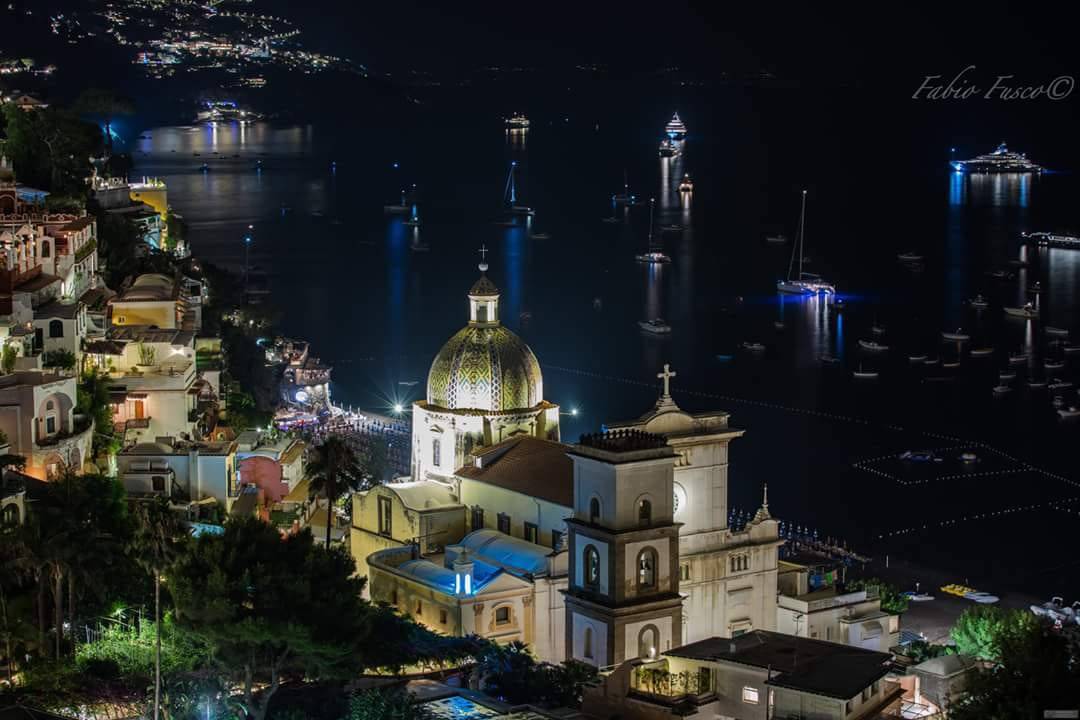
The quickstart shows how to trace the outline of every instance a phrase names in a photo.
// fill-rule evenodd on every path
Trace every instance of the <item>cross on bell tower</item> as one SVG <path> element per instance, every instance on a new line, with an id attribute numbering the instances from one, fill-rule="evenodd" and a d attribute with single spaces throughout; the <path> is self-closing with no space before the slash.
<path id="1" fill-rule="evenodd" d="M 482 272 L 486 272 L 488 268 L 488 264 L 486 262 L 486 255 L 488 251 L 486 244 L 482 244 L 478 251 L 481 256 L 481 261 L 479 264 L 479 268 Z"/>
<path id="2" fill-rule="evenodd" d="M 658 373 L 656 377 L 663 380 L 663 395 L 665 398 L 670 397 L 670 378 L 677 376 L 677 372 L 670 370 L 670 364 L 665 363 L 663 367 L 663 372 Z"/>

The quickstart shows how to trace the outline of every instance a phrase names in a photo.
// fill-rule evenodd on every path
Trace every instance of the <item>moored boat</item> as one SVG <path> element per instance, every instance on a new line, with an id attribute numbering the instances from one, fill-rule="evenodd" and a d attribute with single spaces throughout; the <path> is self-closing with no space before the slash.
<path id="1" fill-rule="evenodd" d="M 671 326 L 666 323 L 661 317 L 648 320 L 643 320 L 638 322 L 638 326 L 644 331 L 653 334 L 669 334 L 671 331 Z"/>

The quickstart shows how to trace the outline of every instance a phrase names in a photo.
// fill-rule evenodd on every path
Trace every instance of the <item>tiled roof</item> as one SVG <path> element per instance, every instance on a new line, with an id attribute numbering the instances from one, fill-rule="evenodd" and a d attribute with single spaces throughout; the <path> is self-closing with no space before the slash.
<path id="1" fill-rule="evenodd" d="M 474 453 L 476 461 L 459 469 L 458 475 L 568 507 L 573 507 L 573 462 L 567 455 L 567 446 L 560 443 L 527 436 L 513 438 Z"/>

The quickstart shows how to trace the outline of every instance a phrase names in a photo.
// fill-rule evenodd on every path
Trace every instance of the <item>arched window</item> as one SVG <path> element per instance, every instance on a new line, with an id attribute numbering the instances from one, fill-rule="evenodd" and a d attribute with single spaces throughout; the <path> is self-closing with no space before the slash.
<path id="1" fill-rule="evenodd" d="M 654 589 L 656 585 L 656 577 L 657 555 L 655 550 L 651 547 L 647 547 L 639 553 L 637 561 L 638 573 L 637 581 L 638 591 L 645 590 Z"/>
<path id="2" fill-rule="evenodd" d="M 46 258 L 50 257 L 50 243 L 46 242 L 41 242 L 41 251 L 40 255 L 42 258 Z"/>
<path id="3" fill-rule="evenodd" d="M 13 527 L 18 525 L 20 521 L 19 514 L 19 508 L 15 503 L 11 503 L 3 508 L 3 517 L 2 521 L 4 527 Z"/>
<path id="4" fill-rule="evenodd" d="M 656 626 L 650 624 L 643 627 L 639 634 L 638 643 L 638 658 L 645 659 L 652 659 L 656 657 L 657 653 L 657 647 L 659 643 L 659 634 Z"/>
<path id="5" fill-rule="evenodd" d="M 641 499 L 638 504 L 638 516 L 639 524 L 647 526 L 651 524 L 651 502 L 647 499 Z"/>
<path id="6" fill-rule="evenodd" d="M 64 335 L 64 330 L 62 321 L 55 319 L 50 321 L 49 326 L 49 338 L 62 338 Z"/>
<path id="7" fill-rule="evenodd" d="M 439 437 L 432 440 L 432 463 L 434 467 L 439 467 L 441 463 L 440 459 L 441 453 L 441 443 Z"/>
<path id="8" fill-rule="evenodd" d="M 50 411 L 54 409 L 54 401 L 50 400 L 46 402 L 46 411 Z"/>
<path id="9" fill-rule="evenodd" d="M 601 511 L 600 510 L 600 502 L 598 498 L 594 497 L 590 500 L 589 511 L 589 521 L 593 524 L 597 523 L 600 518 Z"/>
<path id="10" fill-rule="evenodd" d="M 593 659 L 593 632 L 591 627 L 587 626 L 584 631 L 583 644 L 583 657 L 589 659 Z"/>
<path id="11" fill-rule="evenodd" d="M 588 544 L 584 551 L 585 584 L 589 586 L 598 586 L 600 578 L 600 565 L 598 552 L 594 546 Z"/>

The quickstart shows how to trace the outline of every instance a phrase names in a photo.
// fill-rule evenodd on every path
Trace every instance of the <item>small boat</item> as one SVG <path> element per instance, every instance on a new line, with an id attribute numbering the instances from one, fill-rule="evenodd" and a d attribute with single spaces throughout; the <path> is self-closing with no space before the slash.
<path id="1" fill-rule="evenodd" d="M 771 244 L 786 244 L 787 240 L 786 236 L 781 234 L 782 235 L 774 235 L 766 236 L 765 241 Z"/>
<path id="2" fill-rule="evenodd" d="M 989 593 L 978 591 L 973 591 L 963 594 L 964 598 L 980 604 L 994 604 L 1000 601 L 998 597 Z"/>
<path id="3" fill-rule="evenodd" d="M 678 156 L 680 153 L 680 149 L 677 144 L 668 139 L 661 140 L 659 147 L 659 157 L 666 157 L 670 158 Z"/>
<path id="4" fill-rule="evenodd" d="M 1001 383 L 1005 383 L 1013 381 L 1016 377 L 1016 373 L 1007 371 L 1003 371 L 999 373 L 999 380 Z"/>
<path id="5" fill-rule="evenodd" d="M 755 342 L 746 341 L 741 344 L 742 349 L 754 354 L 759 354 L 764 352 L 766 348 L 763 344 Z"/>
<path id="6" fill-rule="evenodd" d="M 915 354 L 908 357 L 910 363 L 916 364 L 920 363 L 924 363 L 928 360 L 928 356 L 924 354 Z"/>
<path id="7" fill-rule="evenodd" d="M 688 173 L 683 176 L 678 188 L 680 192 L 691 192 L 693 189 L 693 183 Z"/>
<path id="8" fill-rule="evenodd" d="M 1070 356 L 1080 354 L 1080 346 L 1076 345 L 1063 345 L 1062 351 L 1066 356 Z"/>
<path id="9" fill-rule="evenodd" d="M 507 128 L 520 130 L 527 129 L 531 123 L 526 116 L 516 112 L 509 117 L 505 119 L 505 124 Z"/>
<path id="10" fill-rule="evenodd" d="M 542 240 L 546 240 L 551 238 L 550 234 L 545 232 L 540 232 L 538 233 L 534 233 L 530 234 L 530 239 Z"/>
<path id="11" fill-rule="evenodd" d="M 903 263 L 921 263 L 924 259 L 924 255 L 909 251 L 908 252 L 904 252 L 897 255 L 898 260 Z"/>
<path id="12" fill-rule="evenodd" d="M 783 321 L 774 321 L 774 326 L 776 329 L 781 331 L 785 329 L 786 325 Z"/>
<path id="13" fill-rule="evenodd" d="M 648 253 L 639 254 L 635 256 L 637 261 L 652 264 L 657 264 L 670 263 L 672 258 L 661 252 L 650 252 Z"/>
<path id="14" fill-rule="evenodd" d="M 1071 420 L 1080 417 L 1080 409 L 1075 406 L 1069 406 L 1071 407 L 1057 409 L 1057 413 L 1060 419 L 1065 420 Z"/>
<path id="15" fill-rule="evenodd" d="M 1026 364 L 1028 362 L 1029 358 L 1028 354 L 1024 353 L 1013 353 L 1009 355 L 1008 362 L 1009 366 L 1014 366 Z"/>
<path id="16" fill-rule="evenodd" d="M 972 307 L 978 309 L 984 309 L 989 307 L 989 302 L 980 294 L 968 301 L 968 304 Z"/>
<path id="17" fill-rule="evenodd" d="M 897 457 L 899 460 L 908 462 L 925 463 L 931 462 L 938 463 L 944 462 L 944 458 L 937 455 L 932 451 L 924 450 L 910 450 L 900 453 Z"/>
<path id="18" fill-rule="evenodd" d="M 666 224 L 659 226 L 660 230 L 667 232 L 678 232 L 683 230 L 684 226 L 677 224 Z"/>
<path id="19" fill-rule="evenodd" d="M 965 333 L 959 327 L 955 332 L 943 331 L 941 334 L 942 338 L 947 341 L 960 342 L 966 342 L 971 339 L 969 334 Z"/>
<path id="20" fill-rule="evenodd" d="M 962 364 L 958 361 L 953 361 L 949 362 L 942 362 L 941 367 L 948 369 L 955 369 L 960 367 Z"/>
<path id="21" fill-rule="evenodd" d="M 975 463 L 979 461 L 978 455 L 973 452 L 967 451 L 960 454 L 960 459 L 963 463 L 968 464 Z"/>
<path id="22" fill-rule="evenodd" d="M 852 374 L 854 379 L 863 380 L 871 380 L 879 378 L 879 373 L 876 371 L 863 370 L 860 365 L 860 369 L 854 370 Z"/>
<path id="23" fill-rule="evenodd" d="M 1029 389 L 1034 390 L 1041 390 L 1047 388 L 1047 382 L 1043 380 L 1029 380 L 1027 384 Z"/>
<path id="24" fill-rule="evenodd" d="M 1051 326 L 1046 326 L 1044 329 L 1045 334 L 1049 336 L 1056 337 L 1067 338 L 1069 335 L 1069 330 L 1057 327 Z"/>
<path id="25" fill-rule="evenodd" d="M 871 333 L 877 336 L 884 335 L 886 331 L 885 327 L 875 322 L 870 329 Z"/>
<path id="26" fill-rule="evenodd" d="M 991 390 L 995 396 L 1002 396 L 1011 392 L 1012 392 L 1012 388 L 1006 385 L 997 385 Z"/>
<path id="27" fill-rule="evenodd" d="M 1048 384 L 1048 388 L 1052 391 L 1067 390 L 1073 389 L 1074 385 L 1072 382 L 1067 381 L 1059 381 Z"/>
<path id="28" fill-rule="evenodd" d="M 1057 370 L 1065 368 L 1065 363 L 1062 359 L 1057 361 L 1045 361 L 1043 365 L 1045 370 Z"/>
<path id="29" fill-rule="evenodd" d="M 1015 277 L 1014 273 L 1007 270 L 999 269 L 987 273 L 987 276 L 993 279 L 1000 280 L 1009 280 Z"/>
<path id="30" fill-rule="evenodd" d="M 834 355 L 828 353 L 824 353 L 818 357 L 822 363 L 832 365 L 841 363 L 841 359 Z"/>
<path id="31" fill-rule="evenodd" d="M 534 216 L 535 214 L 535 210 L 528 206 L 520 205 L 511 205 L 507 210 L 511 215 Z"/>
<path id="32" fill-rule="evenodd" d="M 1021 307 L 1007 307 L 1003 308 L 1006 315 L 1028 319 L 1034 319 L 1039 317 L 1039 311 L 1030 302 Z"/>
<path id="33" fill-rule="evenodd" d="M 971 357 L 985 357 L 993 355 L 995 349 L 991 347 L 982 347 L 980 348 L 973 348 L 969 353 Z"/>
<path id="34" fill-rule="evenodd" d="M 875 353 L 886 352 L 889 348 L 887 345 L 881 344 L 875 341 L 859 340 L 858 344 L 860 348 L 868 352 Z"/>
<path id="35" fill-rule="evenodd" d="M 653 334 L 669 334 L 672 330 L 671 326 L 664 322 L 663 318 L 655 318 L 650 320 L 643 320 L 638 322 L 638 326 L 644 331 Z"/>
<path id="36" fill-rule="evenodd" d="M 939 365 L 940 362 L 938 358 L 926 358 L 922 361 L 925 366 L 934 366 Z"/>

